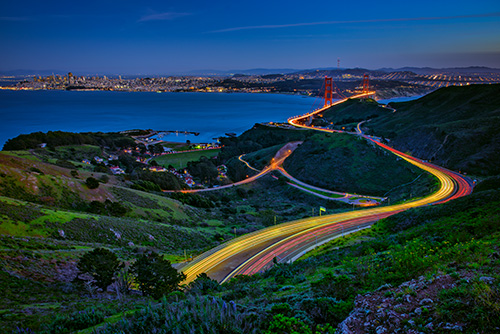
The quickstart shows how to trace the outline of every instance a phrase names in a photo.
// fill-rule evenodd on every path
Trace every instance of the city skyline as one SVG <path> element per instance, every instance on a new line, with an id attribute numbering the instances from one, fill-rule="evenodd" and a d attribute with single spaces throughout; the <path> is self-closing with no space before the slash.
<path id="1" fill-rule="evenodd" d="M 0 41 L 5 48 L 0 57 L 0 71 L 22 69 L 71 71 L 75 72 L 137 74 L 178 74 L 204 70 L 228 70 L 258 68 L 289 68 L 298 69 L 336 67 L 339 58 L 341 67 L 359 67 L 371 69 L 386 67 L 457 67 L 480 66 L 500 68 L 500 4 L 496 1 L 481 1 L 472 3 L 463 1 L 420 2 L 418 6 L 393 1 L 375 5 L 367 1 L 352 3 L 324 3 L 320 1 L 311 1 L 306 4 L 296 1 L 239 3 L 224 1 L 213 3 L 194 1 L 186 3 L 151 1 L 141 5 L 131 1 L 117 1 L 76 3 L 56 1 L 49 3 L 41 3 L 29 0 L 22 3 L 0 3 Z"/>

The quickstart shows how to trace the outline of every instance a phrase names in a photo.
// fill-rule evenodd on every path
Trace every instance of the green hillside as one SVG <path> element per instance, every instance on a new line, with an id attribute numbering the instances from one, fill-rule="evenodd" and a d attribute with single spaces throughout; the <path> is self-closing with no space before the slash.
<path id="1" fill-rule="evenodd" d="M 100 329 L 97 333 L 140 333 L 146 328 L 150 331 L 166 329 L 183 332 L 208 328 L 216 332 L 224 327 L 231 333 L 294 333 L 333 333 L 336 326 L 353 326 L 369 333 L 382 326 L 389 331 L 401 330 L 405 332 L 439 333 L 494 333 L 500 324 L 500 261 L 498 256 L 500 240 L 500 189 L 484 191 L 443 205 L 411 210 L 378 222 L 372 230 L 358 232 L 351 236 L 336 240 L 319 248 L 306 258 L 291 264 L 276 264 L 268 271 L 250 276 L 240 276 L 221 286 L 206 278 L 200 278 L 187 288 L 183 297 L 167 299 L 155 306 L 129 316 L 115 324 Z M 165 327 L 164 318 L 171 319 Z M 388 315 L 392 314 L 395 320 L 390 321 Z"/>
<path id="2" fill-rule="evenodd" d="M 476 85 L 442 88 L 417 100 L 408 102 L 391 104 L 398 111 L 370 121 L 366 126 L 374 131 L 375 135 L 381 135 L 390 139 L 393 145 L 403 151 L 409 151 L 421 158 L 434 161 L 438 164 L 454 169 L 478 175 L 495 175 L 500 173 L 500 166 L 498 162 L 500 151 L 500 134 L 498 130 L 500 126 L 500 84 L 492 85 Z"/>
<path id="3" fill-rule="evenodd" d="M 314 131 L 308 130 L 298 130 L 282 127 L 270 126 L 259 124 L 255 124 L 254 127 L 246 131 L 238 137 L 230 138 L 223 138 L 221 142 L 224 146 L 221 151 L 220 156 L 223 161 L 239 156 L 239 155 L 258 151 L 262 149 L 281 144 L 283 145 L 292 141 L 302 141 L 309 136 L 314 133 Z"/>
<path id="4" fill-rule="evenodd" d="M 284 162 L 284 167 L 291 175 L 304 182 L 320 187 L 337 191 L 377 196 L 388 196 L 395 200 L 425 195 L 431 192 L 436 183 L 433 177 L 390 153 L 360 138 L 346 134 L 327 134 L 319 133 L 309 138 L 293 152 L 291 156 Z"/>
<path id="5" fill-rule="evenodd" d="M 210 158 L 217 156 L 220 150 L 218 149 L 210 149 L 212 150 L 207 150 L 190 152 L 170 154 L 165 155 L 152 159 L 162 166 L 167 167 L 171 165 L 178 169 L 187 167 L 189 162 L 194 161 L 198 161 L 201 157 L 205 157 Z"/>
<path id="6" fill-rule="evenodd" d="M 369 99 L 349 99 L 344 103 L 331 107 L 324 112 L 322 117 L 314 122 L 318 125 L 333 125 L 334 128 L 341 128 L 344 126 L 349 129 L 356 126 L 356 124 L 362 121 L 375 118 L 386 115 L 393 112 L 389 109 L 381 107 L 376 101 Z"/>

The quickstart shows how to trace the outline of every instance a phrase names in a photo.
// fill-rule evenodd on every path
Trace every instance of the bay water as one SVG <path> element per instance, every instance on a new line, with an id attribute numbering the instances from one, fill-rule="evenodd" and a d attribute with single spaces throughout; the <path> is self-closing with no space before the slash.
<path id="1" fill-rule="evenodd" d="M 309 112 L 314 104 L 318 104 L 317 99 L 298 95 L 236 93 L 159 93 L 137 92 L 83 91 L 20 91 L 0 90 L 0 149 L 9 138 L 38 131 L 101 132 L 113 132 L 134 129 L 148 129 L 168 131 L 179 131 L 200 132 L 199 136 L 180 134 L 170 134 L 162 138 L 167 141 L 184 142 L 188 139 L 192 142 L 213 142 L 213 138 L 224 136 L 226 132 L 239 134 L 250 128 L 256 123 L 273 121 L 284 122 L 288 117 Z"/>

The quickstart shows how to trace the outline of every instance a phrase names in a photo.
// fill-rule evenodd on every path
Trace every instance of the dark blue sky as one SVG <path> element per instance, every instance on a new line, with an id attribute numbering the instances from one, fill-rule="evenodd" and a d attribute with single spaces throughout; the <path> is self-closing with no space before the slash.
<path id="1" fill-rule="evenodd" d="M 77 72 L 129 74 L 170 74 L 202 69 L 224 70 L 258 68 L 308 68 L 337 66 L 337 57 L 342 67 L 360 67 L 369 68 L 415 66 L 447 67 L 460 66 L 487 66 L 500 68 L 500 1 L 425 0 L 417 1 L 269 1 L 142 1 L 112 0 L 90 1 L 6 1 L 0 2 L 0 70 L 28 69 L 43 70 L 52 69 Z"/>

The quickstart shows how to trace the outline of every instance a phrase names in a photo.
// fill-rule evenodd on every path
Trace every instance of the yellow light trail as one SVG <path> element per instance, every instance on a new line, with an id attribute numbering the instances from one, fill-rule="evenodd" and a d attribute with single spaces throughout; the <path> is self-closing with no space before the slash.
<path id="1" fill-rule="evenodd" d="M 253 251 L 253 255 L 247 258 L 239 259 L 241 264 L 224 279 L 224 281 L 238 273 L 244 272 L 245 265 L 266 253 L 268 261 L 273 249 L 302 235 L 321 228 L 355 219 L 370 217 L 387 216 L 407 209 L 439 202 L 453 197 L 457 187 L 461 187 L 460 196 L 470 193 L 471 189 L 467 189 L 467 182 L 457 182 L 452 173 L 440 167 L 429 164 L 413 158 L 365 136 L 368 139 L 379 145 L 412 164 L 434 175 L 440 181 L 440 188 L 432 194 L 424 198 L 395 205 L 354 211 L 308 218 L 289 222 L 270 227 L 233 239 L 202 254 L 189 263 L 178 269 L 185 273 L 187 277 L 184 283 L 188 283 L 194 280 L 200 273 L 208 273 L 215 268 L 225 263 L 236 260 L 246 252 Z M 305 115 L 289 118 L 289 124 L 305 128 L 328 132 L 335 132 L 335 130 L 322 129 L 296 124 L 298 120 L 303 119 L 323 111 L 331 106 L 325 107 Z M 357 98 L 374 94 L 370 92 L 352 97 Z M 345 102 L 345 100 L 338 101 L 333 105 Z M 271 168 L 276 168 L 277 164 L 272 164 Z M 285 157 L 278 162 L 283 162 Z M 263 263 L 261 268 L 267 264 Z"/>

